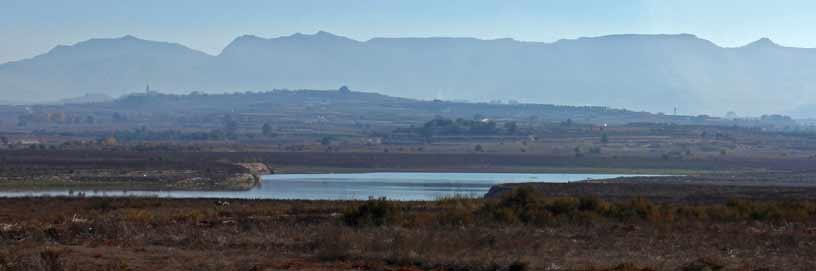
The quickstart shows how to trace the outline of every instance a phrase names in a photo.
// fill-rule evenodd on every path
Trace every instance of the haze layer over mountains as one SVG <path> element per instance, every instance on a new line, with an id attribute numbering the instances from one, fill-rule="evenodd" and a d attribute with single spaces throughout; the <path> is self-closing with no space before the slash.
<path id="1" fill-rule="evenodd" d="M 70 46 L 58 46 L 47 53 L 33 58 L 0 65 L 0 101 L 46 102 L 93 93 L 115 96 L 144 90 L 146 83 L 166 93 L 257 91 L 279 88 L 302 89 L 332 89 L 346 84 L 355 89 L 417 99 L 518 100 L 524 102 L 572 105 L 596 105 L 670 113 L 676 106 L 683 113 L 722 115 L 729 110 L 742 114 L 786 113 L 804 105 L 816 103 L 816 49 L 782 47 L 765 38 L 738 48 L 724 48 L 693 35 L 618 35 L 557 41 L 553 43 L 515 41 L 511 39 L 483 40 L 471 38 L 376 38 L 366 41 L 357 41 L 325 32 L 309 35 L 301 34 L 269 39 L 252 36 L 239 36 L 218 55 L 213 56 L 178 44 L 143 40 L 132 36 L 112 39 L 93 39 Z"/>

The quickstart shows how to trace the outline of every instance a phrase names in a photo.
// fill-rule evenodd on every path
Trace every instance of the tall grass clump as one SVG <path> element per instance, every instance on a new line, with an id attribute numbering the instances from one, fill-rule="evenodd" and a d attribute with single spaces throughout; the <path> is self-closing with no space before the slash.
<path id="1" fill-rule="evenodd" d="M 355 208 L 350 208 L 344 211 L 342 215 L 342 219 L 345 224 L 352 227 L 371 226 L 379 226 L 397 224 L 402 222 L 403 217 L 400 208 L 393 202 L 389 201 L 385 197 L 381 198 L 371 198 L 361 205 Z"/>

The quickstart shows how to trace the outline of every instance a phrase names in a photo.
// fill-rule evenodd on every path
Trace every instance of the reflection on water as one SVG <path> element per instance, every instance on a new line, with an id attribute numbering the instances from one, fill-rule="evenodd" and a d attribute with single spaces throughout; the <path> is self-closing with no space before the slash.
<path id="1" fill-rule="evenodd" d="M 264 176 L 261 186 L 245 191 L 142 191 L 80 190 L 58 189 L 31 191 L 0 191 L 0 197 L 47 196 L 144 196 L 175 198 L 233 198 L 256 199 L 313 199 L 336 200 L 366 199 L 370 197 L 383 197 L 400 200 L 431 200 L 443 197 L 456 195 L 474 197 L 482 197 L 492 185 L 502 183 L 547 182 L 557 183 L 595 179 L 603 179 L 634 175 L 596 174 L 529 174 L 507 173 L 410 173 L 392 172 L 388 173 L 309 174 L 281 174 Z"/>

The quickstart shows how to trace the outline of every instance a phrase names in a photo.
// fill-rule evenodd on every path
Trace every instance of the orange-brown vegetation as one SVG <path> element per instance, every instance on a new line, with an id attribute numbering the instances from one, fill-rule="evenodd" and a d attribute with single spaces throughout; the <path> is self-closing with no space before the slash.
<path id="1" fill-rule="evenodd" d="M 531 189 L 518 189 L 503 197 L 495 199 L 448 198 L 430 202 L 397 202 L 380 199 L 365 201 L 277 201 L 132 198 L 38 198 L 0 199 L 0 270 L 811 270 L 816 261 L 816 203 L 803 200 L 771 201 L 734 200 L 718 203 L 655 203 L 642 198 L 608 201 L 596 198 L 546 197 Z"/>

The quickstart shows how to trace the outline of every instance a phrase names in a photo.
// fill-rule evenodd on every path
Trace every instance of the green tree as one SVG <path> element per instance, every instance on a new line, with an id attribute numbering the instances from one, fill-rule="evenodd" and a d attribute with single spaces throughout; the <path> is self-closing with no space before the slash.
<path id="1" fill-rule="evenodd" d="M 232 136 L 235 135 L 238 129 L 238 123 L 229 115 L 225 115 L 224 120 L 223 118 L 224 131 L 228 136 Z"/>
<path id="2" fill-rule="evenodd" d="M 327 136 L 322 138 L 321 137 L 320 143 L 323 145 L 330 145 L 332 141 L 332 138 Z"/>
<path id="3" fill-rule="evenodd" d="M 262 127 L 262 134 L 265 136 L 273 136 L 275 135 L 272 127 L 269 123 L 264 123 Z"/>
<path id="4" fill-rule="evenodd" d="M 117 112 L 113 112 L 115 113 L 112 116 L 112 120 L 115 122 L 123 122 L 127 121 L 127 116 L 123 114 Z"/>
<path id="5" fill-rule="evenodd" d="M 504 125 L 504 127 L 508 134 L 515 134 L 518 130 L 518 126 L 516 122 L 514 121 L 512 122 L 506 122 Z"/>

